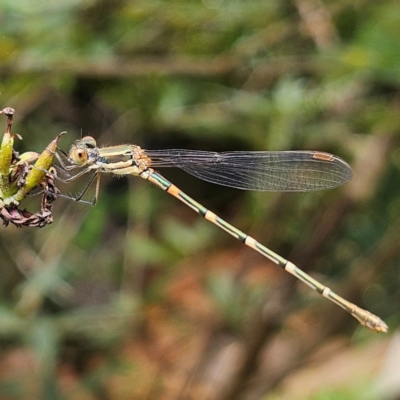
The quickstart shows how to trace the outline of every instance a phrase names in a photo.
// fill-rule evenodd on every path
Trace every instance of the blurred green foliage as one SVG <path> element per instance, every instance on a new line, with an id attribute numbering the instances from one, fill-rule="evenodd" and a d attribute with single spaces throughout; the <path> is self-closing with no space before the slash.
<path id="1" fill-rule="evenodd" d="M 80 135 L 93 135 L 100 144 L 136 143 L 144 148 L 184 148 L 204 150 L 270 150 L 315 149 L 336 153 L 354 166 L 354 181 L 344 188 L 328 192 L 300 194 L 246 193 L 201 182 L 178 171 L 166 171 L 164 175 L 194 198 L 306 270 L 318 275 L 352 300 L 385 318 L 393 330 L 397 323 L 399 302 L 400 154 L 398 150 L 400 57 L 398 5 L 394 2 L 309 0 L 285 1 L 234 0 L 148 1 L 104 0 L 15 1 L 3 0 L 0 11 L 0 103 L 16 109 L 14 128 L 24 139 L 16 144 L 17 151 L 41 151 L 61 130 L 69 133 L 61 139 L 63 151 Z M 0 337 L 3 369 L 13 362 L 8 374 L 0 374 L 0 398 L 119 398 L 182 398 L 256 399 L 273 391 L 294 368 L 305 363 L 309 353 L 338 335 L 350 337 L 356 328 L 352 320 L 305 290 L 295 291 L 293 280 L 162 192 L 137 179 L 103 179 L 99 203 L 93 208 L 60 199 L 55 203 L 54 224 L 41 230 L 1 228 Z M 227 342 L 244 353 L 259 331 L 267 331 L 268 324 L 257 329 L 279 289 L 286 294 L 286 306 L 272 333 L 280 338 L 307 337 L 304 326 L 314 331 L 315 345 L 298 354 L 298 342 L 282 358 L 281 376 L 271 376 L 276 358 L 270 359 L 261 351 L 276 342 L 261 335 L 253 360 L 266 358 L 270 373 L 255 361 L 238 377 L 218 358 Z M 67 193 L 77 193 L 85 186 L 85 180 L 60 188 Z M 212 388 L 207 377 L 223 376 Z M 230 365 L 241 365 L 233 352 Z M 34 198 L 26 200 L 28 210 L 36 203 Z M 358 338 L 370 336 L 368 331 L 358 331 Z M 321 330 L 320 318 L 332 331 Z M 233 396 L 225 387 L 238 388 Z M 17 358 L 15 350 L 26 349 Z M 257 373 L 258 382 L 249 379 Z"/>

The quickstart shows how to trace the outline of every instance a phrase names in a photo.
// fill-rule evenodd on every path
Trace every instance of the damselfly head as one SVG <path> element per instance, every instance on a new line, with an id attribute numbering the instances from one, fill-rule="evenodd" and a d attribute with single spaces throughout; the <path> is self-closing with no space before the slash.
<path id="1" fill-rule="evenodd" d="M 88 152 L 92 149 L 96 148 L 97 144 L 94 138 L 90 136 L 86 136 L 81 139 L 76 141 L 72 146 L 69 152 L 69 156 L 68 156 L 72 163 L 81 166 L 85 165 L 88 162 L 89 156 Z"/>

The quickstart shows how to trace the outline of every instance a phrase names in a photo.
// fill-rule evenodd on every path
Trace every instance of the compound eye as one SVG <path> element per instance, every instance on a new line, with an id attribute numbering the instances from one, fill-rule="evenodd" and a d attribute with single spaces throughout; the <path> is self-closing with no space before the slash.
<path id="1" fill-rule="evenodd" d="M 77 165 L 83 165 L 87 162 L 88 158 L 88 155 L 86 150 L 78 147 L 73 147 L 70 152 L 69 154 L 69 158 Z"/>
<path id="2" fill-rule="evenodd" d="M 95 148 L 97 145 L 96 141 L 93 137 L 89 136 L 86 136 L 82 138 L 80 142 L 85 146 L 88 148 Z"/>

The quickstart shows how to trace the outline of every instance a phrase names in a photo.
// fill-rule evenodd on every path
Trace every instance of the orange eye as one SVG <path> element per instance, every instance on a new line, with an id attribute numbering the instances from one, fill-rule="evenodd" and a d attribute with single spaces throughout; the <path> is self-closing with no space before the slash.
<path id="1" fill-rule="evenodd" d="M 88 159 L 88 155 L 86 150 L 78 147 L 72 147 L 70 153 L 69 152 L 69 157 L 75 164 L 80 165 L 82 165 L 86 163 Z"/>

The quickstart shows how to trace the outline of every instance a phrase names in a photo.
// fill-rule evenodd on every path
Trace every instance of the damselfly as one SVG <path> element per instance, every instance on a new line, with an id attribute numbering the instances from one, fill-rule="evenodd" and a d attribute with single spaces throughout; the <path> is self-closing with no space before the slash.
<path id="1" fill-rule="evenodd" d="M 115 175 L 128 175 L 139 176 L 175 197 L 205 218 L 275 263 L 320 294 L 345 310 L 358 320 L 360 324 L 376 332 L 387 332 L 387 326 L 380 318 L 343 298 L 290 262 L 216 215 L 183 192 L 153 169 L 153 167 L 178 167 L 200 179 L 214 183 L 240 189 L 263 191 L 311 191 L 337 187 L 349 181 L 353 174 L 348 164 L 336 156 L 326 153 L 314 151 L 246 152 L 225 152 L 221 153 L 183 150 L 166 150 L 146 151 L 135 145 L 121 145 L 99 148 L 94 138 L 88 136 L 76 141 L 67 155 L 69 166 L 61 161 L 61 167 L 66 171 L 81 169 L 75 175 L 71 175 L 63 181 L 69 182 L 91 171 L 95 172 L 85 189 L 75 200 L 82 201 L 82 197 L 89 186 L 96 180 L 96 191 L 93 205 L 97 200 L 101 173 L 111 173 Z"/>

